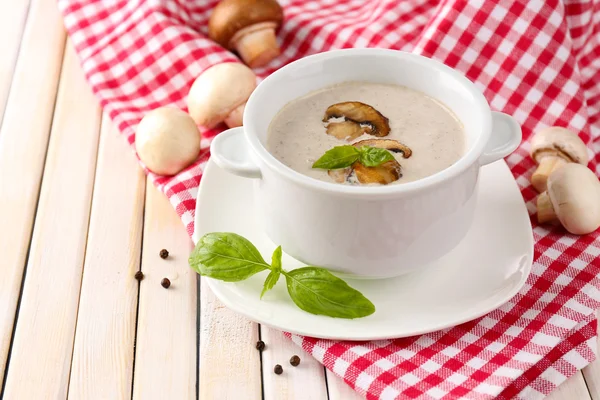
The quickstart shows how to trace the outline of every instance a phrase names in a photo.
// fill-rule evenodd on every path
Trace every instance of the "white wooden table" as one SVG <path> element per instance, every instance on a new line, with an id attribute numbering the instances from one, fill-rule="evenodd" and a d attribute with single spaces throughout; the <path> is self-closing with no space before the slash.
<path id="1" fill-rule="evenodd" d="M 186 263 L 193 244 L 166 198 L 147 182 L 131 151 L 101 110 L 87 86 L 53 0 L 5 0 L 0 3 L 0 257 L 0 379 L 3 399 L 236 399 L 313 399 L 350 400 L 360 398 L 351 389 L 276 331 L 245 320 L 220 304 Z M 595 363 L 563 384 L 550 398 L 554 399 L 600 399 L 600 363 Z M 287 361 L 296 353 L 303 359 L 299 367 L 293 369 Z M 268 346 L 261 356 L 254 346 L 260 337 Z M 165 261 L 157 255 L 162 248 L 169 249 L 170 257 Z M 284 367 L 283 375 L 274 375 L 273 368 L 278 363 Z M 139 284 L 133 276 L 140 269 L 146 277 Z M 160 283 L 165 276 L 171 280 L 171 287 L 165 290 Z"/>

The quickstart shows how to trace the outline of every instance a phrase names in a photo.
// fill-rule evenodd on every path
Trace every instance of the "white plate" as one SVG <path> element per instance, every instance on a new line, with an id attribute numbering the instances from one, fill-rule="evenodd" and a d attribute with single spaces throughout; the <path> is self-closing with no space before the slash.
<path id="1" fill-rule="evenodd" d="M 421 271 L 391 279 L 379 280 L 346 280 L 350 285 L 359 290 L 374 303 L 377 312 L 365 318 L 349 320 L 312 315 L 297 308 L 288 295 L 283 277 L 274 288 L 260 300 L 259 296 L 267 271 L 262 272 L 241 283 L 227 283 L 207 278 L 207 282 L 214 293 L 226 306 L 254 321 L 285 331 L 313 337 L 349 340 L 371 340 L 404 337 L 435 331 L 475 319 L 502 305 L 517 293 L 526 281 L 533 259 L 533 236 L 528 214 L 521 195 L 510 171 L 503 160 L 481 168 L 477 210 L 472 227 L 464 240 L 453 251 Z M 201 182 L 196 213 L 194 241 L 207 232 L 236 232 L 254 243 L 265 259 L 269 260 L 276 245 L 268 239 L 254 213 L 253 180 L 236 177 L 222 170 L 214 162 L 209 162 Z M 284 254 L 283 265 L 286 270 L 304 265 Z"/>

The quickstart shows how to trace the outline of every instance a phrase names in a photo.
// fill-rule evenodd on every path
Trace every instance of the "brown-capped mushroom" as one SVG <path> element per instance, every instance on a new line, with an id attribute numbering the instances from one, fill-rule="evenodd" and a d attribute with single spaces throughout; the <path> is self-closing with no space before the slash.
<path id="1" fill-rule="evenodd" d="M 356 161 L 351 167 L 327 171 L 329 175 L 336 183 L 343 183 L 351 179 L 354 175 L 357 181 L 364 184 L 377 183 L 385 185 L 393 182 L 397 180 L 402 176 L 401 170 L 401 166 L 396 160 L 392 160 L 375 167 L 367 167 Z M 402 153 L 403 158 L 409 158 L 412 154 L 412 150 L 405 145 L 395 140 L 389 139 L 368 139 L 351 144 L 358 148 L 366 146 L 381 148 L 398 153 Z"/>
<path id="2" fill-rule="evenodd" d="M 136 130 L 135 141 L 137 153 L 144 164 L 153 172 L 160 175 L 174 175 L 195 161 L 200 151 L 200 145 L 201 135 L 193 119 L 186 113 L 178 108 L 170 107 L 160 107 L 146 114 L 140 122 Z"/>
<path id="3" fill-rule="evenodd" d="M 547 179 L 547 190 L 538 197 L 537 203 L 539 224 L 560 222 L 566 230 L 573 234 L 581 235 L 595 231 L 600 225 L 600 183 L 594 173 L 585 166 L 575 163 L 569 163 L 553 171 Z"/>
<path id="4" fill-rule="evenodd" d="M 328 122 L 327 133 L 341 139 L 352 140 L 365 133 L 379 137 L 383 137 L 389 134 L 390 130 L 389 124 L 389 120 L 373 107 L 364 103 L 355 101 L 334 104 L 328 107 L 323 118 L 322 122 Z M 329 122 L 333 118 L 345 118 L 340 122 Z"/>
<path id="5" fill-rule="evenodd" d="M 197 77 L 190 89 L 187 99 L 188 111 L 197 124 L 211 129 L 220 122 L 224 122 L 230 127 L 241 126 L 244 108 L 248 99 L 256 86 L 256 77 L 252 70 L 240 63 L 232 63 L 228 62 L 215 65 L 209 68 Z"/>
<path id="6" fill-rule="evenodd" d="M 246 64 L 253 68 L 265 65 L 280 54 L 280 49 L 276 39 L 276 33 L 283 20 L 283 10 L 276 0 L 223 0 L 214 8 L 209 21 L 209 37 L 229 50 L 235 50 Z"/>
<path id="7" fill-rule="evenodd" d="M 384 185 L 391 183 L 397 180 L 402 176 L 401 171 L 401 165 L 396 160 L 392 160 L 375 167 L 367 167 L 357 162 L 353 164 L 354 171 L 359 182 L 364 184 L 377 183 Z"/>
<path id="8" fill-rule="evenodd" d="M 550 174 L 556 169 L 568 163 L 576 163 L 587 165 L 588 161 L 588 156 L 586 147 L 582 140 L 574 133 L 565 128 L 559 127 L 551 127 L 542 130 L 535 134 L 531 142 L 531 156 L 536 163 L 539 164 L 531 179 L 533 187 L 539 192 L 545 191 L 547 186 L 546 182 Z"/>
<path id="9" fill-rule="evenodd" d="M 402 175 L 401 170 L 401 166 L 396 160 L 392 160 L 375 167 L 367 167 L 359 163 L 353 164 L 354 171 L 359 182 L 362 183 L 373 183 L 388 184 L 398 180 Z M 412 154 L 411 149 L 396 140 L 388 139 L 366 139 L 352 144 L 358 148 L 363 146 L 367 146 L 385 149 L 392 152 L 402 153 L 403 158 L 409 158 Z"/>

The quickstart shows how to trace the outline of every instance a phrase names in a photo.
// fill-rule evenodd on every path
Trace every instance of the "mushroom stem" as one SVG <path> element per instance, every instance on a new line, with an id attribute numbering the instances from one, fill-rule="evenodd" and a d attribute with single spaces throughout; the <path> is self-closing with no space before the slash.
<path id="1" fill-rule="evenodd" d="M 246 103 L 247 102 L 244 102 L 233 110 L 230 114 L 228 114 L 224 121 L 227 125 L 230 128 L 242 126 L 243 122 L 243 115 Z"/>
<path id="2" fill-rule="evenodd" d="M 554 156 L 547 156 L 540 159 L 539 166 L 533 174 L 531 180 L 532 184 L 536 190 L 540 193 L 546 191 L 547 187 L 547 180 L 551 172 L 567 163 L 567 161 L 560 157 Z"/>
<path id="3" fill-rule="evenodd" d="M 276 24 L 268 22 L 252 25 L 241 30 L 235 34 L 231 41 L 232 44 L 244 62 L 252 68 L 260 67 L 266 64 L 280 54 L 280 49 L 277 43 L 275 31 Z"/>
<path id="4" fill-rule="evenodd" d="M 540 194 L 537 200 L 537 209 L 538 223 L 542 224 L 550 222 L 558 222 L 557 214 L 556 214 L 549 196 L 547 192 L 542 192 L 544 193 Z"/>

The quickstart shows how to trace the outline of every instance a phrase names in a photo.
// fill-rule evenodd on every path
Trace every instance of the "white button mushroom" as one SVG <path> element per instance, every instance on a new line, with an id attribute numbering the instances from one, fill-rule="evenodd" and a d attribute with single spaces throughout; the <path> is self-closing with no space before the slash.
<path id="1" fill-rule="evenodd" d="M 542 193 L 537 199 L 538 217 L 538 222 L 542 224 L 549 222 L 553 223 L 560 222 L 566 230 L 573 234 L 586 234 L 594 231 L 600 227 L 600 183 L 594 173 L 585 166 L 575 163 L 570 163 L 552 172 L 547 181 L 547 192 Z"/>
<path id="2" fill-rule="evenodd" d="M 542 130 L 533 136 L 531 143 L 531 156 L 539 166 L 532 176 L 532 184 L 538 192 L 542 192 L 546 190 L 546 182 L 552 171 L 565 164 L 572 162 L 587 165 L 588 161 L 588 156 L 586 147 L 582 140 L 574 133 L 565 128 L 559 127 L 551 127 Z"/>
<path id="3" fill-rule="evenodd" d="M 256 86 L 256 76 L 248 67 L 239 63 L 221 63 L 207 69 L 194 82 L 188 94 L 187 103 L 189 113 L 197 124 L 208 128 L 212 128 L 219 123 L 224 121 L 229 127 L 241 126 L 243 113 L 246 102 Z"/>
<path id="4" fill-rule="evenodd" d="M 137 153 L 144 164 L 153 172 L 160 175 L 173 175 L 179 172 L 196 160 L 200 150 L 201 135 L 193 119 L 186 113 L 178 108 L 170 107 L 160 107 L 146 114 L 140 122 L 136 130 L 135 142 Z"/>
<path id="5" fill-rule="evenodd" d="M 276 32 L 281 25 L 284 17 L 282 7 L 274 0 L 222 0 L 214 9 L 209 21 L 209 37 L 227 49 L 237 51 L 244 62 L 252 68 L 263 66 L 280 54 L 280 49 L 276 40 Z"/>

